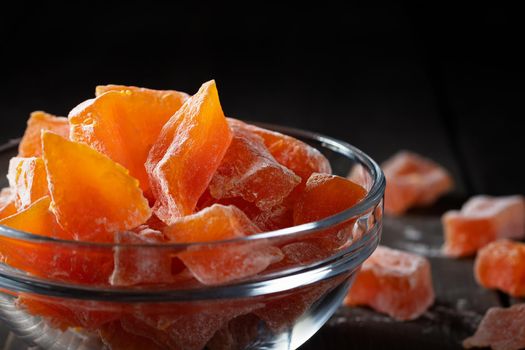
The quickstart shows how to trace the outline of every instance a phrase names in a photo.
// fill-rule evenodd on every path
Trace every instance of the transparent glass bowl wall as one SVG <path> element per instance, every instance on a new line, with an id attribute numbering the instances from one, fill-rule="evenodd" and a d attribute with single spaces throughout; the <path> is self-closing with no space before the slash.
<path id="1" fill-rule="evenodd" d="M 366 198 L 356 206 L 325 220 L 227 242 L 216 242 L 212 244 L 170 245 L 128 245 L 124 246 L 61 241 L 26 234 L 0 226 L 0 255 L 8 256 L 17 263 L 16 268 L 0 263 L 0 317 L 12 331 L 24 339 L 29 345 L 57 349 L 96 349 L 104 347 L 100 336 L 115 347 L 126 347 L 125 341 L 155 343 L 161 348 L 179 348 L 240 349 L 296 349 L 313 335 L 333 314 L 345 296 L 356 272 L 362 263 L 374 250 L 379 242 L 382 224 L 382 199 L 386 182 L 377 164 L 366 155 L 349 144 L 314 133 L 272 125 L 261 125 L 298 138 L 317 148 L 329 159 L 335 174 L 349 177 L 364 186 L 369 192 Z M 325 254 L 313 254 L 311 258 L 292 264 L 279 263 L 250 278 L 218 286 L 204 286 L 181 272 L 176 283 L 135 287 L 114 287 L 104 284 L 73 283 L 63 277 L 70 266 L 82 266 L 98 280 L 95 275 L 106 273 L 103 266 L 111 266 L 114 250 L 125 249 L 131 256 L 168 254 L 173 256 L 188 249 L 220 249 L 229 245 L 274 245 L 284 250 L 299 242 L 303 243 L 322 234 L 339 234 L 343 231 L 347 233 L 341 246 Z M 9 158 L 16 155 L 16 145 L 0 148 L 0 172 L 6 174 Z M 36 251 L 53 258 L 36 259 L 31 253 Z M 58 318 L 40 318 L 38 314 L 59 315 Z M 127 333 L 133 333 L 142 337 L 135 339 Z"/>

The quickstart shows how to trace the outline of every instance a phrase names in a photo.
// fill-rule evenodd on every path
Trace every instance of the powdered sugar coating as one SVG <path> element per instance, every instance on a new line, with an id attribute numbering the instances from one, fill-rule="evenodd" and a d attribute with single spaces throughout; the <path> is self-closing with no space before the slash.
<path id="1" fill-rule="evenodd" d="M 495 350 L 516 350 L 525 348 L 525 304 L 518 304 L 508 308 L 504 308 L 494 307 L 489 309 L 482 320 L 477 330 L 474 335 L 464 340 L 462 345 L 466 348 L 483 347 L 490 347 Z"/>

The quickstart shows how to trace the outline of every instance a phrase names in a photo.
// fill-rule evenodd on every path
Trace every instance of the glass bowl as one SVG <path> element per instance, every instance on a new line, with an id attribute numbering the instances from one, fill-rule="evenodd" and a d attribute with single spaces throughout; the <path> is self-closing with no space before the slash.
<path id="1" fill-rule="evenodd" d="M 344 142 L 314 133 L 280 126 L 258 124 L 264 127 L 293 136 L 317 148 L 330 160 L 334 174 L 349 177 L 369 190 L 366 198 L 353 207 L 331 217 L 315 222 L 227 241 L 187 244 L 112 244 L 66 241 L 28 234 L 0 226 L 0 317 L 11 330 L 31 346 L 49 349 L 97 349 L 101 348 L 124 349 L 296 349 L 313 335 L 331 316 L 342 302 L 357 270 L 379 243 L 382 225 L 385 179 L 378 165 L 363 152 Z M 279 247 L 286 257 L 253 276 L 220 285 L 204 285 L 193 278 L 176 257 L 181 251 L 233 249 L 254 252 L 270 246 Z M 118 262 L 121 272 L 133 276 L 150 270 L 151 283 L 138 286 L 113 285 L 106 282 Z M 170 263 L 171 279 L 158 280 L 158 274 L 142 264 L 148 262 Z M 17 154 L 16 142 L 0 148 L 0 172 L 6 173 L 9 158 Z M 317 249 L 313 242 L 321 235 L 332 237 L 339 243 L 329 249 Z"/>

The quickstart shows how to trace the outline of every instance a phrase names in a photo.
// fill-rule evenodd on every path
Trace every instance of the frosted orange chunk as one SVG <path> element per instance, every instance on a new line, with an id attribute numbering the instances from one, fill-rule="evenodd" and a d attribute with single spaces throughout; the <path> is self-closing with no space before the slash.
<path id="1" fill-rule="evenodd" d="M 176 91 L 164 91 L 114 85 L 97 87 L 97 97 L 86 101 L 74 108 L 69 114 L 69 121 L 71 125 L 71 140 L 85 143 L 128 169 L 131 175 L 139 180 L 143 190 L 148 193 L 149 181 L 144 164 L 151 148 L 157 139 L 163 126 L 169 119 L 182 105 L 187 98 L 187 94 Z"/>
<path id="2" fill-rule="evenodd" d="M 307 265 L 312 263 L 329 257 L 332 252 L 332 250 L 324 248 L 322 245 L 318 244 L 317 240 L 305 240 L 301 241 L 297 241 L 285 244 L 280 247 L 283 254 L 283 259 L 275 264 L 272 264 L 271 269 L 280 269 Z"/>
<path id="3" fill-rule="evenodd" d="M 410 208 L 417 206 L 424 206 L 429 205 L 436 201 L 439 197 L 450 190 L 453 185 L 453 181 L 449 173 L 442 167 L 429 159 L 408 151 L 401 151 L 396 154 L 387 161 L 383 163 L 382 168 L 386 178 L 387 184 L 385 194 L 385 212 L 394 215 L 400 215 Z"/>
<path id="4" fill-rule="evenodd" d="M 0 220 L 5 218 L 16 213 L 17 211 L 15 204 L 15 198 L 14 191 L 10 188 L 3 188 L 0 193 Z"/>
<path id="5" fill-rule="evenodd" d="M 129 230 L 143 223 L 150 217 L 151 213 L 148 203 L 139 187 L 138 181 L 130 176 L 127 170 L 104 155 L 85 145 L 64 139 L 57 135 L 48 132 L 43 134 L 43 155 L 49 182 L 52 201 L 52 208 L 60 225 L 67 231 L 71 233 L 75 239 L 87 241 L 113 241 L 113 232 Z"/>
<path id="6" fill-rule="evenodd" d="M 398 320 L 412 320 L 424 313 L 434 303 L 434 293 L 432 283 L 430 265 L 426 258 L 413 254 L 379 246 L 373 254 L 365 261 L 352 286 L 345 300 L 345 305 L 367 305 Z"/>
<path id="7" fill-rule="evenodd" d="M 146 165 L 154 195 L 157 201 L 154 209 L 157 216 L 166 223 L 171 224 L 184 215 L 192 214 L 199 199 L 208 186 L 224 155 L 231 141 L 232 136 L 221 108 L 215 82 L 212 80 L 202 85 L 198 92 L 184 103 L 180 110 L 169 120 L 163 128 L 160 136 L 150 152 Z"/>
<path id="8" fill-rule="evenodd" d="M 70 236 L 59 226 L 53 213 L 49 209 L 51 202 L 49 196 L 41 198 L 27 208 L 15 214 L 0 221 L 0 225 L 4 225 L 14 229 L 29 233 L 51 237 L 58 238 L 70 238 Z"/>
<path id="9" fill-rule="evenodd" d="M 78 326 L 76 320 L 74 313 L 66 307 L 58 303 L 54 299 L 42 297 L 34 298 L 29 294 L 21 294 L 16 302 L 17 306 L 33 315 L 37 315 L 45 318 L 48 324 L 61 330 L 65 330 L 71 327 Z"/>
<path id="10" fill-rule="evenodd" d="M 31 112 L 31 115 L 27 123 L 27 127 L 23 137 L 19 145 L 19 157 L 38 157 L 42 155 L 41 136 L 42 129 L 43 130 L 51 131 L 66 138 L 69 136 L 69 123 L 67 118 L 59 117 L 40 111 Z"/>
<path id="11" fill-rule="evenodd" d="M 186 304 L 177 309 L 171 311 L 167 308 L 163 311 L 155 313 L 148 313 L 136 312 L 131 316 L 122 317 L 121 324 L 125 330 L 134 334 L 150 338 L 165 349 L 173 349 L 196 350 L 204 349 L 208 341 L 212 338 L 216 331 L 223 327 L 230 320 L 237 316 L 248 313 L 261 305 L 255 302 L 243 302 L 236 303 L 225 301 L 217 302 L 202 302 L 199 306 Z"/>
<path id="12" fill-rule="evenodd" d="M 168 250 L 158 247 L 159 243 L 165 242 L 165 238 L 161 232 L 145 228 L 139 232 L 128 231 L 120 233 L 116 233 L 116 243 L 122 244 L 114 249 L 114 270 L 109 281 L 111 285 L 120 286 L 127 286 L 140 284 L 163 283 L 168 283 L 174 280 L 171 272 L 172 262 L 172 258 Z M 132 245 L 143 245 L 152 244 L 158 246 L 147 247 L 137 247 Z M 128 248 L 125 244 L 131 244 Z"/>
<path id="13" fill-rule="evenodd" d="M 202 283 L 210 285 L 223 283 L 257 274 L 265 269 L 272 263 L 281 259 L 282 255 L 279 249 L 264 242 L 255 242 L 229 243 L 221 243 L 215 247 L 211 246 L 190 247 L 185 251 L 178 254 L 179 257 L 198 280 Z M 210 207 L 206 208 L 195 214 L 183 217 L 164 230 L 164 234 L 173 242 L 187 243 L 202 242 L 212 242 L 243 237 L 260 232 L 259 228 L 249 220 L 243 212 L 234 206 L 226 206 L 215 204 Z"/>
<path id="14" fill-rule="evenodd" d="M 449 256 L 455 256 L 455 257 L 472 255 L 479 249 L 491 242 L 500 238 L 520 239 L 525 237 L 525 202 L 524 197 L 520 196 L 492 197 L 486 196 L 475 196 L 470 199 L 463 206 L 460 211 L 455 210 L 446 212 L 442 218 L 445 236 L 444 253 Z"/>
<path id="15" fill-rule="evenodd" d="M 240 197 L 217 199 L 213 198 L 210 193 L 208 188 L 200 199 L 197 205 L 197 211 L 215 204 L 233 205 L 240 209 L 264 232 L 283 228 L 293 226 L 293 206 L 297 196 L 291 194 L 283 200 L 283 202 L 263 211 L 252 202 L 249 202 Z"/>
<path id="16" fill-rule="evenodd" d="M 212 350 L 226 350 L 243 349 L 247 348 L 251 343 L 256 341 L 259 333 L 259 329 L 260 319 L 256 316 L 252 314 L 248 314 L 246 315 L 242 315 L 234 318 L 224 326 L 216 332 L 212 339 L 207 344 L 207 349 Z"/>
<path id="17" fill-rule="evenodd" d="M 102 284 L 106 284 L 113 268 L 113 257 L 111 247 L 104 249 L 89 248 L 81 249 L 73 249 L 68 245 L 64 245 L 53 242 L 46 243 L 29 241 L 0 237 L 0 257 L 11 266 L 41 277 L 70 282 Z M 62 239 L 71 239 L 71 234 L 63 230 L 57 222 L 54 215 L 49 209 L 51 202 L 50 198 L 46 196 L 38 200 L 28 208 L 0 221 L 0 225 L 4 225 L 28 233 Z"/>
<path id="18" fill-rule="evenodd" d="M 67 300 L 50 297 L 45 297 L 38 295 L 32 295 L 23 293 L 17 301 L 18 306 L 28 310 L 30 314 L 38 315 L 46 318 L 49 323 L 53 326 L 64 330 L 70 327 L 80 327 L 90 331 L 96 331 L 105 324 L 113 321 L 119 317 L 119 311 L 108 308 L 108 304 L 103 302 L 74 300 Z"/>
<path id="19" fill-rule="evenodd" d="M 44 163 L 41 158 L 32 157 L 26 158 L 18 157 L 14 157 L 10 160 L 9 171 L 7 176 L 9 180 L 10 186 L 14 191 L 15 200 L 15 204 L 18 210 L 22 210 L 26 208 L 37 200 L 49 194 L 47 180 L 47 176 Z"/>
<path id="20" fill-rule="evenodd" d="M 339 213 L 353 206 L 363 199 L 366 195 L 366 190 L 362 187 L 344 178 L 334 175 L 313 173 L 308 180 L 304 190 L 295 204 L 293 211 L 293 223 L 296 225 L 317 221 Z M 335 227 L 323 231 L 316 236 L 321 239 L 318 243 L 330 249 L 339 247 L 347 241 L 352 232 L 353 225 L 355 220 L 351 220 Z"/>
<path id="21" fill-rule="evenodd" d="M 475 261 L 475 276 L 478 283 L 487 288 L 495 288 L 517 297 L 525 297 L 525 244 L 503 239 L 488 244 L 479 251 Z"/>
<path id="22" fill-rule="evenodd" d="M 185 100 L 189 98 L 189 95 L 183 92 L 178 91 L 174 90 L 159 90 L 140 87 L 112 84 L 102 85 L 96 86 L 95 92 L 95 96 L 97 97 L 109 91 L 113 91 L 137 93 L 140 96 L 145 95 L 149 95 L 157 98 L 157 100 L 162 101 L 166 105 L 177 106 L 181 106 Z"/>
<path id="23" fill-rule="evenodd" d="M 122 328 L 120 321 L 116 321 L 103 325 L 98 331 L 98 332 L 102 340 L 107 347 L 112 350 L 163 350 L 163 348 L 150 339 L 128 332 Z"/>
<path id="24" fill-rule="evenodd" d="M 466 348 L 489 347 L 495 350 L 516 350 L 525 348 L 525 334 L 524 330 L 525 318 L 525 304 L 518 304 L 508 308 L 504 308 L 494 307 L 489 309 L 483 318 L 474 335 L 464 340 L 462 345 Z"/>
<path id="25" fill-rule="evenodd" d="M 299 177 L 276 161 L 265 146 L 262 138 L 234 124 L 230 126 L 233 132 L 233 138 L 227 151 L 209 186 L 211 196 L 217 199 L 238 197 L 255 204 L 260 210 L 268 210 L 280 203 L 294 188 L 301 181 Z"/>
<path id="26" fill-rule="evenodd" d="M 228 120 L 231 126 L 235 126 L 240 127 L 263 138 L 265 144 L 269 151 L 276 160 L 302 178 L 304 184 L 313 173 L 325 173 L 330 174 L 332 171 L 329 161 L 316 149 L 299 140 L 287 135 L 272 131 L 252 125 L 247 124 L 236 119 L 230 118 Z"/>
<path id="27" fill-rule="evenodd" d="M 253 313 L 263 320 L 270 329 L 276 333 L 294 325 L 296 321 L 308 311 L 313 304 L 319 300 L 328 292 L 337 286 L 341 284 L 343 280 L 347 278 L 346 274 L 310 285 L 286 294 L 282 296 L 272 295 L 266 296 L 267 301 L 264 308 L 254 310 Z"/>

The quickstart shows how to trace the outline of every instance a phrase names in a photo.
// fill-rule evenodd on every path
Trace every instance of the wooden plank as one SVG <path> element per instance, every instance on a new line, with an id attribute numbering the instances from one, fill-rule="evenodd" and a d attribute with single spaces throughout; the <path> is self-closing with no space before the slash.
<path id="1" fill-rule="evenodd" d="M 342 307 L 337 312 L 321 330 L 301 348 L 302 350 L 327 349 L 394 349 L 398 348 L 409 349 L 461 349 L 460 343 L 463 339 L 472 334 L 480 319 L 479 314 L 468 312 L 459 312 L 455 309 L 436 304 L 426 313 L 417 320 L 408 322 L 398 322 L 386 316 L 365 308 L 351 308 Z"/>

